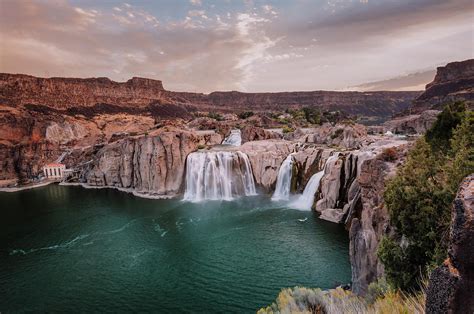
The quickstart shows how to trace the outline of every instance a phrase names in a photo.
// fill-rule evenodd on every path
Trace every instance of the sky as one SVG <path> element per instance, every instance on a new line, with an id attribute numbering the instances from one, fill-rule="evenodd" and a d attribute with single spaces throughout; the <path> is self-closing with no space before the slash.
<path id="1" fill-rule="evenodd" d="M 154 0 L 120 1 L 108 0 L 0 0 L 0 72 L 21 73 L 44 77 L 108 77 L 117 81 L 125 81 L 135 76 L 161 79 L 167 90 L 198 92 L 209 92 L 219 90 L 236 90 L 250 92 L 297 91 L 306 90 L 358 90 L 389 89 L 418 90 L 431 80 L 437 66 L 474 57 L 474 2 L 470 0 Z"/>

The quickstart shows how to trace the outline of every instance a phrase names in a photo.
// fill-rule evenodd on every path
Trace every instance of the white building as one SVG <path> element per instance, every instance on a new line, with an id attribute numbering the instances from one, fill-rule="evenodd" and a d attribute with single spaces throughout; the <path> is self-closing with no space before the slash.
<path id="1" fill-rule="evenodd" d="M 46 177 L 47 178 L 56 179 L 63 178 L 65 170 L 65 165 L 60 163 L 51 163 L 49 164 L 48 164 L 43 167 L 43 171 Z"/>

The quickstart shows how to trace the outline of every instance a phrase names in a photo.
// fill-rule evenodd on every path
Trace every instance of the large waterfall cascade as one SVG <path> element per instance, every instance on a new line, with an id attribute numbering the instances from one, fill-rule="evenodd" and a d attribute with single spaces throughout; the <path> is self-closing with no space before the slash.
<path id="1" fill-rule="evenodd" d="M 240 129 L 235 129 L 230 131 L 232 132 L 224 139 L 222 143 L 223 145 L 240 146 L 242 142 L 241 131 Z"/>
<path id="2" fill-rule="evenodd" d="M 298 197 L 298 199 L 291 203 L 290 207 L 303 210 L 310 210 L 313 205 L 316 193 L 319 187 L 321 180 L 323 177 L 329 164 L 331 164 L 333 160 L 337 159 L 340 153 L 336 153 L 329 157 L 326 161 L 324 166 L 322 170 L 316 173 L 311 177 L 306 186 L 303 192 L 303 194 Z"/>
<path id="3" fill-rule="evenodd" d="M 278 173 L 276 187 L 273 195 L 271 199 L 274 201 L 289 200 L 291 185 L 293 170 L 294 159 L 293 154 L 288 155 L 281 165 Z"/>
<path id="4" fill-rule="evenodd" d="M 189 154 L 187 158 L 184 200 L 196 202 L 207 200 L 231 200 L 236 196 L 244 195 L 248 196 L 257 194 L 251 166 L 247 155 L 238 151 L 234 152 L 224 151 L 211 151 L 209 152 L 196 152 Z"/>

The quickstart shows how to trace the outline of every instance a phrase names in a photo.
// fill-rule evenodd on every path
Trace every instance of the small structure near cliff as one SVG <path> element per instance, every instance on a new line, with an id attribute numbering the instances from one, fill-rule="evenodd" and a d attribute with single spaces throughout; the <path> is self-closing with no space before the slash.
<path id="1" fill-rule="evenodd" d="M 434 270 L 431 274 L 427 291 L 426 304 L 426 313 L 474 313 L 474 297 L 473 293 L 474 289 L 474 173 L 466 178 L 462 182 L 453 205 L 452 214 L 452 223 L 450 237 L 450 243 L 448 253 L 448 257 L 445 262 Z"/>
<path id="2" fill-rule="evenodd" d="M 43 171 L 45 175 L 48 179 L 60 179 L 64 177 L 65 173 L 65 165 L 60 163 L 49 163 L 43 167 Z"/>

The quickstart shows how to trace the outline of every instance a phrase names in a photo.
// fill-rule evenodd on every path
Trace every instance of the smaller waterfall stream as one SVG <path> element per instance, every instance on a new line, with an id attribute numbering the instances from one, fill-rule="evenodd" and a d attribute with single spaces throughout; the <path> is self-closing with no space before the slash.
<path id="1" fill-rule="evenodd" d="M 338 158 L 339 154 L 340 153 L 336 153 L 329 157 L 326 161 L 324 166 L 322 170 L 313 175 L 308 182 L 304 190 L 302 195 L 300 195 L 298 199 L 291 203 L 290 206 L 292 208 L 304 210 L 311 210 L 312 205 L 313 206 L 315 195 L 319 187 L 321 180 L 325 173 L 327 168 L 334 160 Z"/>
<path id="2" fill-rule="evenodd" d="M 232 129 L 230 135 L 226 137 L 222 143 L 224 145 L 240 146 L 242 141 L 241 134 L 241 130 L 239 129 L 234 129 L 233 131 Z"/>
<path id="3" fill-rule="evenodd" d="M 287 200 L 289 199 L 291 186 L 292 175 L 293 165 L 294 163 L 293 154 L 289 154 L 283 162 L 280 167 L 277 179 L 276 187 L 273 195 L 271 199 L 274 201 Z"/>
<path id="4" fill-rule="evenodd" d="M 196 202 L 204 200 L 232 200 L 234 196 L 245 195 L 256 195 L 256 188 L 250 163 L 247 155 L 241 152 L 228 152 L 224 151 L 216 152 L 195 152 L 188 155 L 186 169 L 186 185 L 185 189 L 184 200 Z"/>
<path id="5" fill-rule="evenodd" d="M 324 174 L 324 169 L 311 177 L 306 186 L 304 190 L 302 195 L 300 195 L 298 199 L 291 204 L 290 205 L 291 208 L 299 209 L 304 210 L 310 210 L 314 202 L 315 194 L 319 187 L 320 182 Z"/>

